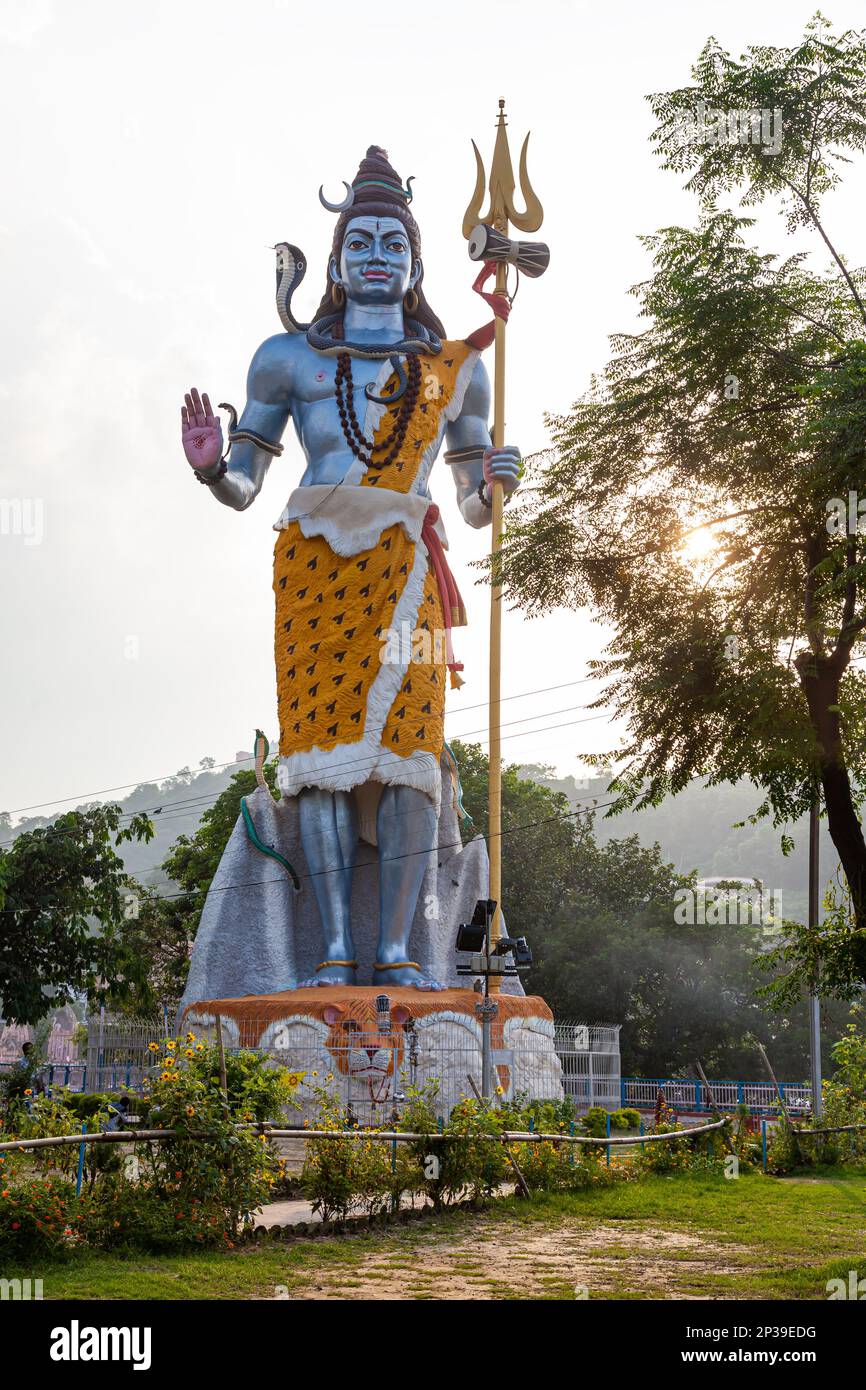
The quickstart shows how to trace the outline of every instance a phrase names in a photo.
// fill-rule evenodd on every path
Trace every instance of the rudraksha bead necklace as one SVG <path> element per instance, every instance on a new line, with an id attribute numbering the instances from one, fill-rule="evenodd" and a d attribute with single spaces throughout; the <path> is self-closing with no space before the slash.
<path id="1" fill-rule="evenodd" d="M 420 390 L 421 368 L 417 355 L 411 354 L 408 358 L 408 380 L 394 428 L 387 437 L 371 446 L 360 428 L 355 411 L 351 356 L 347 353 L 340 353 L 337 358 L 337 367 L 335 377 L 335 397 L 343 435 L 354 456 L 365 465 L 380 469 L 392 463 L 398 456 L 403 444 Z M 372 454 L 390 448 L 385 458 L 373 459 Z"/>

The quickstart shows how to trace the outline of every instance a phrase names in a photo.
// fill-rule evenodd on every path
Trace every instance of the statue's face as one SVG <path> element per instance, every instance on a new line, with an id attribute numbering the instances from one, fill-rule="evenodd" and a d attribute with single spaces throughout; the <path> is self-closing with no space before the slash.
<path id="1" fill-rule="evenodd" d="M 348 299 L 361 304 L 400 304 L 406 291 L 416 283 L 421 271 L 420 261 L 413 261 L 408 235 L 400 219 L 387 217 L 360 216 L 349 221 L 343 240 L 339 268 L 332 259 L 330 270 L 333 279 L 342 284 Z"/>

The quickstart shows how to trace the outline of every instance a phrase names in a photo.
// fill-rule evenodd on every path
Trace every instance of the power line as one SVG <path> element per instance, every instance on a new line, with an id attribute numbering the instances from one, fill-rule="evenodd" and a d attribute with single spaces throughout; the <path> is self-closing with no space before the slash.
<path id="1" fill-rule="evenodd" d="M 135 782 L 52 800 L 10 810 L 5 814 L 14 815 L 41 809 L 47 806 L 58 806 L 74 801 L 79 802 L 109 794 L 113 792 L 122 791 L 168 780 L 178 774 L 170 773 L 157 776 L 141 778 Z M 570 687 L 600 679 L 594 675 L 571 681 L 503 697 L 500 703 L 505 703 L 533 695 Z M 474 705 L 463 707 L 453 713 L 465 713 L 477 708 L 487 707 L 490 702 L 484 701 Z M 237 760 L 233 759 L 222 763 L 216 763 L 211 767 L 202 771 L 211 771 L 235 765 Z M 251 761 L 251 757 L 242 761 Z"/>
<path id="2" fill-rule="evenodd" d="M 502 831 L 499 838 L 504 839 L 511 835 L 550 824 L 561 824 L 578 816 L 592 814 L 597 810 L 615 804 L 615 798 L 607 802 L 592 803 L 570 812 L 529 822 Z M 175 894 L 155 895 L 161 900 L 169 900 L 197 893 L 223 892 L 248 887 L 262 886 L 272 883 L 288 883 L 287 878 L 281 877 L 236 884 L 228 884 L 215 888 L 183 890 Z M 386 862 L 395 862 L 422 855 L 429 855 L 453 848 L 463 848 L 463 842 L 459 840 L 447 844 L 435 846 L 428 850 L 410 851 L 405 854 L 389 856 Z M 334 869 L 299 873 L 299 879 L 311 879 L 336 872 Z M 374 859 L 365 864 L 354 865 L 354 870 L 378 867 L 378 861 Z"/>
<path id="3" fill-rule="evenodd" d="M 142 808 L 121 812 L 121 818 L 127 820 L 137 815 L 160 814 L 162 824 L 185 814 L 181 810 L 174 815 L 162 816 L 163 807 L 186 807 L 190 813 L 196 805 L 203 807 L 216 802 L 226 789 L 220 792 L 161 803 L 159 807 Z M 361 759 L 349 759 L 333 765 L 333 769 L 350 770 L 360 772 L 374 768 L 381 755 L 381 750 Z M 561 725 L 543 726 L 518 733 L 505 735 L 503 741 L 516 737 L 551 731 L 574 724 L 592 722 L 610 717 L 603 712 L 581 720 L 569 721 Z M 546 712 L 503 723 L 500 727 L 508 728 L 514 725 L 555 716 L 560 713 L 586 709 L 592 706 L 574 706 Z M 489 725 L 475 730 L 462 731 L 449 737 L 460 739 L 486 735 L 489 731 Z M 44 827 L 47 835 L 66 835 L 74 833 L 62 827 Z M 305 774 L 298 773 L 293 779 L 299 790 L 303 790 Z M 18 836 L 14 836 L 8 841 L 0 842 L 0 849 L 10 847 Z M 231 766 L 235 764 L 224 764 L 220 766 Z"/>
<path id="4" fill-rule="evenodd" d="M 550 731 L 554 731 L 564 727 L 568 727 L 606 717 L 603 713 L 602 715 L 591 716 L 587 719 L 583 720 L 567 721 L 560 725 L 550 727 Z M 139 875 L 163 869 L 163 863 L 140 866 L 135 872 Z M 502 741 L 535 733 L 546 733 L 548 728 L 535 730 L 523 730 L 517 733 L 506 735 Z M 401 818 L 413 814 L 421 814 L 426 812 L 426 807 L 418 811 L 401 813 Z M 58 835 L 69 834 L 73 832 L 60 829 L 54 832 Z M 179 817 L 175 816 L 165 817 L 165 822 Z M 45 834 L 53 834 L 52 829 L 48 828 Z"/>
<path id="5" fill-rule="evenodd" d="M 288 885 L 289 881 L 285 876 L 228 884 L 216 887 L 185 889 L 175 893 L 153 895 L 158 901 L 168 901 L 203 893 L 207 895 L 253 887 L 264 886 L 274 883 Z M 615 803 L 613 799 L 607 802 L 593 802 L 570 812 L 525 823 L 502 831 L 499 838 L 504 839 L 514 834 L 551 824 L 561 824 L 580 815 L 588 815 Z M 462 839 L 445 844 L 435 845 L 429 849 L 412 851 L 400 855 L 390 856 L 385 862 L 389 863 L 420 856 L 437 854 L 449 849 L 464 848 Z M 330 869 L 317 871 L 308 871 L 297 874 L 299 879 L 312 879 L 340 871 Z M 367 863 L 353 865 L 353 871 L 379 867 L 379 860 L 373 859 Z M 26 908 L 2 908 L 0 912 L 26 912 Z"/>

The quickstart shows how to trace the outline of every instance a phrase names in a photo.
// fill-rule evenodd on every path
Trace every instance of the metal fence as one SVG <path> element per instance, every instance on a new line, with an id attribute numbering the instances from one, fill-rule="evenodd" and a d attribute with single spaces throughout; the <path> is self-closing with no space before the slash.
<path id="1" fill-rule="evenodd" d="M 770 1083 L 751 1081 L 709 1081 L 709 1089 L 698 1079 L 659 1078 L 655 1079 L 624 1077 L 621 1084 L 621 1106 L 648 1110 L 654 1110 L 660 1091 L 667 1106 L 676 1112 L 704 1113 L 713 1109 L 713 1102 L 720 1111 L 731 1111 L 742 1105 L 757 1114 L 776 1110 L 779 1103 L 775 1087 Z M 792 1113 L 808 1113 L 811 1109 L 811 1086 L 807 1083 L 781 1082 L 780 1089 L 787 1109 Z"/>
<path id="2" fill-rule="evenodd" d="M 140 1088 L 151 1062 L 148 1044 L 167 1035 L 165 1018 L 140 1019 L 115 1018 L 101 1013 L 88 1021 L 87 1057 L 82 1079 L 81 1089 L 91 1092 L 115 1091 L 123 1087 L 134 1089 Z"/>
<path id="3" fill-rule="evenodd" d="M 366 1032 L 351 1024 L 337 1029 L 312 1018 L 294 1018 L 264 1031 L 224 1017 L 221 1025 L 227 1053 L 258 1045 L 274 1062 L 306 1074 L 297 1094 L 303 1111 L 298 1122 L 312 1118 L 318 1110 L 317 1090 L 325 1081 L 360 1124 L 379 1124 L 404 1105 L 409 1088 L 439 1083 L 435 1106 L 444 1119 L 459 1100 L 481 1084 L 481 1032 L 476 1019 L 462 1014 L 446 1012 L 421 1018 L 414 1029 Z M 493 1048 L 494 1081 L 503 1099 L 572 1099 L 579 1114 L 596 1105 L 612 1111 L 620 1104 L 619 1028 L 574 1022 L 557 1022 L 517 1017 L 494 1029 Z M 67 1087 L 73 1091 L 110 1092 L 141 1089 L 152 1061 L 147 1044 L 167 1035 L 164 1019 L 116 1019 L 98 1015 L 89 1022 L 86 1060 L 44 1065 L 40 1076 L 49 1089 Z M 214 1036 L 215 1028 L 204 1021 L 193 1026 L 203 1036 Z"/>
<path id="4" fill-rule="evenodd" d="M 410 1090 L 436 1086 L 434 1108 L 444 1120 L 459 1100 L 481 1085 L 481 1031 L 476 1019 L 463 1014 L 445 1012 L 417 1020 L 414 1029 L 366 1032 L 351 1023 L 331 1029 L 313 1018 L 297 1018 L 264 1031 L 259 1044 L 276 1061 L 305 1074 L 296 1096 L 301 1108 L 300 1122 L 312 1120 L 318 1109 L 317 1089 L 325 1082 L 359 1124 L 381 1124 L 405 1104 Z M 502 1099 L 561 1100 L 568 1096 L 582 1114 L 593 1104 L 614 1110 L 620 1102 L 619 1028 L 570 1022 L 560 1023 L 517 1017 L 494 1027 L 492 1057 L 495 1083 Z M 242 1021 L 222 1020 L 231 1028 L 228 1045 L 238 1046 L 250 1040 Z"/>
<path id="5" fill-rule="evenodd" d="M 611 1111 L 619 1107 L 621 1088 L 619 1038 L 620 1026 L 592 1025 L 570 1022 L 556 1024 L 555 1035 L 555 1048 L 561 1064 L 563 1093 L 573 1101 L 579 1114 L 583 1114 L 594 1105 Z"/>

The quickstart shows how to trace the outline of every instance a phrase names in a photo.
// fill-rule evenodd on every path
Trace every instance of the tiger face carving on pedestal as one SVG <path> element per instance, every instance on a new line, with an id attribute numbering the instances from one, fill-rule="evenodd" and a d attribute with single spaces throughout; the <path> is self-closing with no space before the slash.
<path id="1" fill-rule="evenodd" d="M 481 1088 L 482 1029 L 474 1011 L 478 996 L 469 991 L 455 990 L 424 999 L 412 990 L 390 990 L 390 1027 L 383 1027 L 376 1009 L 377 991 L 337 987 L 327 990 L 298 990 L 268 997 L 268 1020 L 243 1018 L 243 1000 L 214 1001 L 191 1008 L 185 1015 L 184 1026 L 213 1037 L 215 1012 L 220 1012 L 225 1047 L 251 1046 L 268 1052 L 274 1064 L 305 1074 L 295 1096 L 301 1110 L 293 1109 L 287 1118 L 291 1126 L 312 1123 L 319 1109 L 315 1089 L 326 1085 L 362 1124 L 387 1123 L 410 1087 L 422 1087 L 434 1080 L 438 1083 L 436 1106 L 445 1115 L 464 1097 L 474 1094 L 469 1077 Z M 532 1098 L 561 1098 L 562 1068 L 554 1046 L 554 1024 L 541 1000 L 500 996 L 500 1014 L 493 1028 L 494 1069 L 505 1100 L 520 1092 Z"/>

